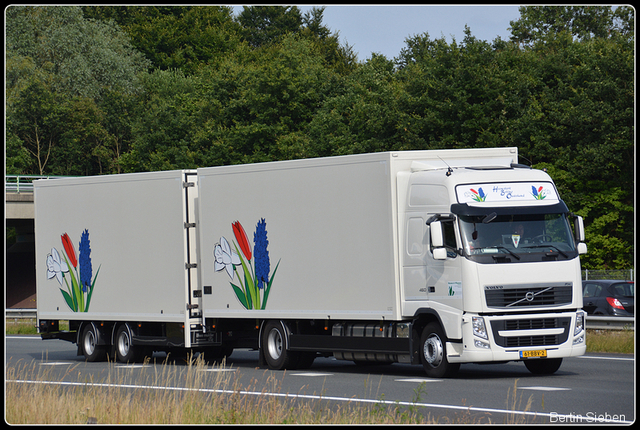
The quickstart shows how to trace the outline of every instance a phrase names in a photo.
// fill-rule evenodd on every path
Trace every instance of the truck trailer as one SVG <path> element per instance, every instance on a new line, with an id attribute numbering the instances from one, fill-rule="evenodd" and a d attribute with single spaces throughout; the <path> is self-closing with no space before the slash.
<path id="1" fill-rule="evenodd" d="M 89 361 L 112 359 L 124 362 L 138 361 L 158 350 L 176 354 L 200 353 L 208 360 L 220 360 L 238 348 L 258 350 L 260 363 L 272 369 L 307 368 L 318 355 L 361 363 L 372 362 L 421 364 L 430 378 L 454 376 L 461 363 L 522 361 L 532 373 L 550 374 L 559 368 L 563 358 L 585 354 L 585 314 L 582 309 L 580 254 L 587 253 L 582 218 L 570 213 L 548 173 L 518 163 L 517 147 L 497 148 L 388 152 L 169 171 L 41 180 L 34 181 L 38 326 L 42 339 L 62 339 L 77 344 L 77 352 Z M 69 330 L 61 330 L 59 321 L 69 321 Z"/>

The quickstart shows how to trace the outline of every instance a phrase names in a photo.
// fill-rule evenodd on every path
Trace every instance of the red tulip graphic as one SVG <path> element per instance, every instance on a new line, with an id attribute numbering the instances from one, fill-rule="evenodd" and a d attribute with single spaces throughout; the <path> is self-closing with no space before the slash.
<path id="1" fill-rule="evenodd" d="M 63 246 L 69 259 L 69 261 L 74 268 L 76 268 L 78 263 L 74 247 L 67 233 L 64 233 L 61 237 Z"/>
<path id="2" fill-rule="evenodd" d="M 252 254 L 248 239 L 244 229 L 239 221 L 235 221 L 232 225 L 233 231 L 236 239 L 243 253 L 247 260 L 251 260 Z"/>

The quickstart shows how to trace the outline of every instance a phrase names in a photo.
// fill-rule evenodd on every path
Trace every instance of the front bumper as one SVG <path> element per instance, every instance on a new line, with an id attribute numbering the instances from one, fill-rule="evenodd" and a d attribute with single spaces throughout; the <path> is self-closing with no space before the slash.
<path id="1" fill-rule="evenodd" d="M 462 325 L 463 339 L 462 343 L 455 343 L 451 342 L 447 344 L 447 358 L 451 363 L 493 362 L 522 360 L 521 353 L 528 351 L 543 351 L 547 358 L 559 358 L 584 355 L 586 351 L 584 315 L 583 311 L 536 314 L 523 314 L 482 316 L 486 329 L 483 333 L 484 337 L 479 336 L 473 327 L 472 318 L 476 315 L 464 315 Z M 576 321 L 581 315 L 582 321 L 576 330 Z"/>

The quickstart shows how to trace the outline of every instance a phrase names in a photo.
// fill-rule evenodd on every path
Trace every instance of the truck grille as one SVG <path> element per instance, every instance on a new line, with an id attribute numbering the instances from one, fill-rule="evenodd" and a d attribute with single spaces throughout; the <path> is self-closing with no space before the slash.
<path id="1" fill-rule="evenodd" d="M 571 317 L 562 317 L 560 318 L 511 319 L 490 321 L 491 326 L 494 338 L 497 345 L 507 348 L 514 347 L 545 346 L 559 345 L 567 341 L 571 322 Z M 500 336 L 499 332 L 507 330 L 512 331 L 542 329 L 562 328 L 563 332 L 559 334 L 548 334 L 517 336 Z"/>
<path id="2" fill-rule="evenodd" d="M 556 306 L 572 303 L 572 285 L 563 285 L 561 286 L 520 286 L 513 288 L 489 289 L 485 291 L 486 302 L 488 307 L 499 308 L 512 308 L 538 306 Z"/>

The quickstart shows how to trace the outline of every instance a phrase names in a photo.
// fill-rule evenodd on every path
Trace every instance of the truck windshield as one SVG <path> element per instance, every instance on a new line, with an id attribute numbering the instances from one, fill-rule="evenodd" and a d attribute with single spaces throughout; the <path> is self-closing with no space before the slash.
<path id="1" fill-rule="evenodd" d="M 565 259 L 572 258 L 577 254 L 570 226 L 565 214 L 540 214 L 518 215 L 469 216 L 461 215 L 459 219 L 464 250 L 466 255 L 471 257 L 476 256 L 505 254 L 514 260 L 533 261 L 539 261 L 550 258 L 557 259 Z"/>

